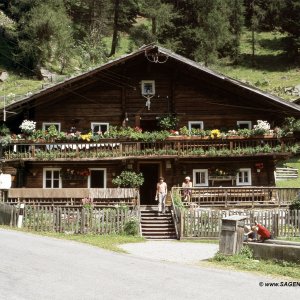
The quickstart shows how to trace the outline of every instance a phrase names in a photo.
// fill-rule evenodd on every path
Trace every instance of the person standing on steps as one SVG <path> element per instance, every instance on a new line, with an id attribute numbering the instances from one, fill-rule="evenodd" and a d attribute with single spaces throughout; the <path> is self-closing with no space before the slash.
<path id="1" fill-rule="evenodd" d="M 165 212 L 165 204 L 167 193 L 167 185 L 164 181 L 164 178 L 160 176 L 159 181 L 157 184 L 156 195 L 156 200 L 159 201 L 158 206 L 158 212 L 164 214 Z"/>

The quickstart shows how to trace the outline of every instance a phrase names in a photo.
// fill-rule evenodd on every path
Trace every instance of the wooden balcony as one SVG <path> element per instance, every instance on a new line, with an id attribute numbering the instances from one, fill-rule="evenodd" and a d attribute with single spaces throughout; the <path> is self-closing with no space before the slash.
<path id="1" fill-rule="evenodd" d="M 58 142 L 46 143 L 14 142 L 2 149 L 2 157 L 6 160 L 79 160 L 83 159 L 88 160 L 122 159 L 126 158 L 147 157 L 219 157 L 242 156 L 264 155 L 285 154 L 290 153 L 296 145 L 296 140 L 292 138 L 279 139 L 275 138 L 263 138 L 211 139 L 203 139 L 195 138 L 183 139 L 177 138 L 153 142 L 131 141 L 123 141 L 116 139 L 104 139 L 99 142 Z"/>

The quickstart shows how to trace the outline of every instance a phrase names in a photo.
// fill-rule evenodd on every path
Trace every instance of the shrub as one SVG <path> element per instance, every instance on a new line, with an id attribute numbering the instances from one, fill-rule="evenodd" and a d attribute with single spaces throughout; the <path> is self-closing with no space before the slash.
<path id="1" fill-rule="evenodd" d="M 293 202 L 289 207 L 290 210 L 300 210 L 300 192 L 296 198 L 295 198 Z"/>
<path id="2" fill-rule="evenodd" d="M 133 235 L 133 236 L 138 234 L 139 232 L 139 221 L 137 217 L 131 217 L 125 224 L 123 229 L 125 234 L 128 235 Z"/>
<path id="3" fill-rule="evenodd" d="M 137 188 L 141 186 L 144 182 L 143 174 L 141 173 L 136 173 L 133 171 L 123 171 L 120 175 L 113 179 L 112 182 L 113 184 L 118 186 L 119 187 Z"/>
<path id="4" fill-rule="evenodd" d="M 243 246 L 238 253 L 238 255 L 242 256 L 248 259 L 252 259 L 253 257 L 253 250 L 249 248 L 251 247 L 246 246 Z"/>

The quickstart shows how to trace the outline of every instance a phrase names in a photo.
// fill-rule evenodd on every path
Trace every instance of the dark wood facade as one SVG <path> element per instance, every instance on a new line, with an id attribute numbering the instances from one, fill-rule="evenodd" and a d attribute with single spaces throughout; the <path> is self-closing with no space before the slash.
<path id="1" fill-rule="evenodd" d="M 300 117 L 300 107 L 289 103 L 239 82 L 215 73 L 169 51 L 155 46 L 148 46 L 123 58 L 113 61 L 99 68 L 62 83 L 16 103 L 7 108 L 16 112 L 6 123 L 15 132 L 19 131 L 19 126 L 24 119 L 37 121 L 37 128 L 42 128 L 43 123 L 60 123 L 62 131 L 69 131 L 72 126 L 81 131 L 91 129 L 91 123 L 107 123 L 111 126 L 138 126 L 145 130 L 154 129 L 158 117 L 168 114 L 175 114 L 179 119 L 178 127 L 187 126 L 189 121 L 203 121 L 204 129 L 235 129 L 238 121 L 251 121 L 253 125 L 258 120 L 266 120 L 273 126 L 280 125 L 286 116 Z M 90 160 L 85 158 L 69 160 L 60 159 L 48 160 L 23 159 L 2 161 L 4 167 L 14 166 L 18 171 L 15 177 L 14 186 L 30 188 L 43 187 L 46 168 L 53 169 L 105 169 L 105 187 L 113 187 L 112 179 L 125 169 L 129 169 L 143 172 L 147 182 L 142 195 L 149 191 L 148 197 L 152 199 L 156 181 L 159 176 L 164 176 L 169 186 L 180 185 L 186 175 L 193 177 L 194 170 L 208 170 L 212 168 L 227 169 L 248 169 L 251 173 L 251 186 L 274 186 L 274 168 L 276 160 L 283 158 L 288 153 L 280 154 L 266 154 L 235 157 L 229 156 L 220 158 L 214 157 L 184 157 L 178 156 L 164 157 L 150 156 L 136 157 L 102 158 Z M 141 94 L 141 84 L 142 80 L 153 80 L 155 84 L 155 94 L 151 101 L 150 111 L 145 105 L 146 99 Z M 83 180 L 62 180 L 61 185 L 66 188 L 77 187 L 87 187 L 90 179 L 88 177 Z M 236 181 L 228 179 L 213 181 L 207 178 L 207 186 L 225 186 L 235 185 Z M 161 62 L 153 62 L 153 57 L 157 57 Z M 260 169 L 256 168 L 258 163 L 264 166 Z"/>

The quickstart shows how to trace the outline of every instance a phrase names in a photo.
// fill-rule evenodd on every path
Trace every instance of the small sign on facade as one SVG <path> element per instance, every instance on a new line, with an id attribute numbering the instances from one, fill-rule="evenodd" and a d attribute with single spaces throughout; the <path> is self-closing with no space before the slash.
<path id="1" fill-rule="evenodd" d="M 11 187 L 12 182 L 12 178 L 10 174 L 0 174 L 0 189 L 10 189 Z"/>

